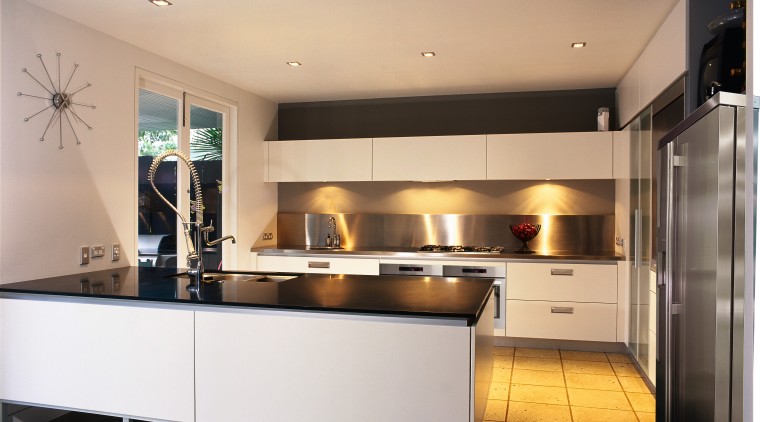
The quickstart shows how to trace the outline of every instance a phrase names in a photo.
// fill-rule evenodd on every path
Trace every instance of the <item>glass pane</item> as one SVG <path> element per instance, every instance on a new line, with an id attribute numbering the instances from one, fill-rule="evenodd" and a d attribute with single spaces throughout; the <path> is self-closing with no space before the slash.
<path id="1" fill-rule="evenodd" d="M 639 207 L 641 211 L 640 245 L 642 265 L 638 269 L 637 279 L 639 309 L 638 318 L 638 360 L 643 370 L 647 372 L 650 364 L 649 349 L 650 340 L 649 336 L 650 294 L 650 266 L 652 255 L 652 194 L 652 130 L 651 107 L 641 115 L 640 142 L 639 193 Z"/>
<path id="2" fill-rule="evenodd" d="M 191 104 L 190 109 L 190 157 L 194 164 L 201 182 L 204 207 L 204 226 L 212 225 L 216 228 L 214 232 L 209 233 L 209 241 L 221 236 L 222 218 L 222 154 L 223 124 L 224 114 Z M 204 246 L 203 251 L 204 266 L 208 269 L 222 269 L 222 242 L 212 247 Z M 195 200 L 194 192 L 191 192 L 191 200 Z"/>
<path id="3" fill-rule="evenodd" d="M 138 258 L 140 265 L 159 266 L 177 266 L 176 227 L 176 215 L 156 194 L 147 179 L 148 170 L 154 157 L 167 150 L 178 148 L 178 118 L 179 100 L 142 89 L 139 94 L 138 155 L 139 164 L 138 181 Z M 176 160 L 167 159 L 158 168 L 155 178 L 156 185 L 163 196 L 173 203 L 177 204 Z"/>

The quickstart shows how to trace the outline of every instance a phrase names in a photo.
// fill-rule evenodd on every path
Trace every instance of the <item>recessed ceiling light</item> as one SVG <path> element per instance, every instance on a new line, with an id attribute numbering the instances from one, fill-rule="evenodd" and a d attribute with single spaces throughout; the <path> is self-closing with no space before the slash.
<path id="1" fill-rule="evenodd" d="M 288 61 L 290 62 L 286 62 L 289 66 L 293 67 L 297 67 L 303 65 L 299 62 L 295 61 Z"/>
<path id="2" fill-rule="evenodd" d="M 172 3 L 166 0 L 147 0 L 151 3 L 157 6 L 163 7 L 164 6 L 168 6 L 172 5 Z"/>
<path id="3" fill-rule="evenodd" d="M 586 42 L 573 42 L 575 43 L 571 43 L 571 47 L 574 48 L 582 48 L 586 46 Z"/>
<path id="4" fill-rule="evenodd" d="M 430 51 L 428 52 L 423 52 L 420 54 L 424 57 L 434 57 L 436 55 L 435 52 Z"/>

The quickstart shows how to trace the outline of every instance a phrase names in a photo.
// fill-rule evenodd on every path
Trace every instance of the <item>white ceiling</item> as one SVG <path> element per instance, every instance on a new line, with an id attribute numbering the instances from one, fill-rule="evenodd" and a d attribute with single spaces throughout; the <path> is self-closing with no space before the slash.
<path id="1" fill-rule="evenodd" d="M 125 41 L 279 103 L 346 99 L 615 87 L 678 0 L 467 0 L 173 0 L 174 6 L 159 8 L 145 0 L 29 0 L 30 2 Z M 587 41 L 587 48 L 571 49 L 570 42 Z M 435 58 L 421 57 L 422 51 L 436 51 Z M 293 68 L 285 63 L 298 60 L 304 66 Z"/>

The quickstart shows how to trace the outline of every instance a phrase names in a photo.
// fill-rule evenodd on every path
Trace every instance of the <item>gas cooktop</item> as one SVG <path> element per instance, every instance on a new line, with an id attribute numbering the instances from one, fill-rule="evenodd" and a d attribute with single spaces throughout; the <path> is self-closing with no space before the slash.
<path id="1" fill-rule="evenodd" d="M 425 245 L 419 248 L 418 252 L 431 252 L 454 253 L 502 253 L 505 247 L 501 246 L 473 246 L 451 245 Z"/>

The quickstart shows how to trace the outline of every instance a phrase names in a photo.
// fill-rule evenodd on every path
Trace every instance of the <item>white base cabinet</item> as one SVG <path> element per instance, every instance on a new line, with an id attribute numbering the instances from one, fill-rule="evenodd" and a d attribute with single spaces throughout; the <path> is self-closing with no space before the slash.
<path id="1" fill-rule="evenodd" d="M 506 294 L 506 336 L 513 337 L 609 342 L 617 342 L 618 317 L 617 264 L 526 263 L 509 263 L 507 265 Z"/>
<path id="2" fill-rule="evenodd" d="M 141 419 L 145 418 L 176 421 L 194 421 L 193 332 L 193 311 L 50 301 L 0 299 L 0 327 L 2 331 L 2 348 L 0 352 L 0 398 L 9 401 L 109 414 L 126 415 Z"/>
<path id="3" fill-rule="evenodd" d="M 507 336 L 514 337 L 609 342 L 616 342 L 616 328 L 617 304 L 535 301 L 507 300 L 507 310 L 506 314 L 507 322 Z"/>

